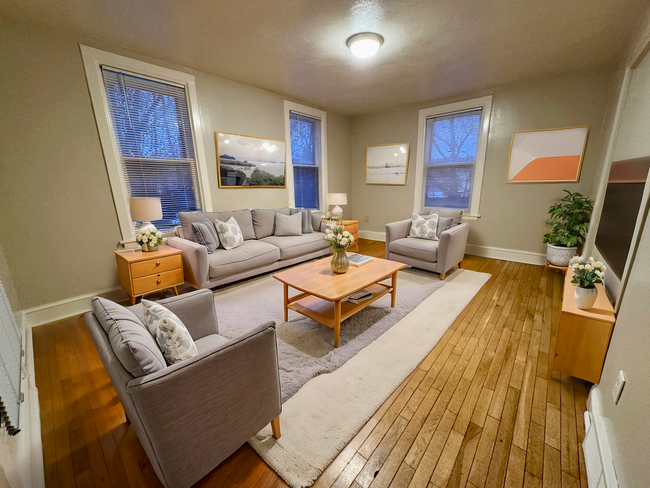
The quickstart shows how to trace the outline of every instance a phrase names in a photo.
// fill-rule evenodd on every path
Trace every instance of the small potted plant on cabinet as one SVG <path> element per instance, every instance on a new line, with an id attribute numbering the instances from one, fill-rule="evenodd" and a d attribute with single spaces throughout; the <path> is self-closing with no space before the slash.
<path id="1" fill-rule="evenodd" d="M 579 193 L 563 190 L 568 194 L 561 201 L 549 207 L 549 214 L 551 218 L 551 227 L 548 233 L 544 235 L 543 243 L 547 243 L 547 259 L 552 265 L 563 267 L 568 266 L 570 259 L 575 256 L 579 245 L 583 244 L 589 227 L 589 216 L 593 206 L 593 201 Z"/>

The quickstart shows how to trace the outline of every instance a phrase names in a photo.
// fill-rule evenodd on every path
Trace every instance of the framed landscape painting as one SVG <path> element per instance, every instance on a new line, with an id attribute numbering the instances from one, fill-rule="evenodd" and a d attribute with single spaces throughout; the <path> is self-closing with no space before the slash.
<path id="1" fill-rule="evenodd" d="M 371 185 L 406 185 L 409 157 L 410 143 L 397 143 L 391 144 L 372 145 L 367 146 L 366 161 L 366 184 Z"/>
<path id="2" fill-rule="evenodd" d="M 513 134 L 506 182 L 511 183 L 543 183 L 578 182 L 589 130 L 588 126 L 577 127 L 531 131 L 520 131 Z"/>
<path id="3" fill-rule="evenodd" d="M 285 141 L 267 139 L 222 132 L 215 132 L 215 137 L 219 188 L 286 188 Z"/>

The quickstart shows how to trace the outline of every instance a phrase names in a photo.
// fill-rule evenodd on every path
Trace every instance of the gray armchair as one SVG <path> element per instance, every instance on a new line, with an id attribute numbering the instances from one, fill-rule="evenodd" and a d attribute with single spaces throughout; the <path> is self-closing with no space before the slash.
<path id="1" fill-rule="evenodd" d="M 468 224 L 461 222 L 462 211 L 449 211 L 433 209 L 437 213 L 444 217 L 454 217 L 459 222 L 441 234 L 438 241 L 414 238 L 408 238 L 412 220 L 408 219 L 385 225 L 386 241 L 385 259 L 399 262 L 440 274 L 440 279 L 444 281 L 446 272 L 456 265 L 460 266 L 464 257 L 469 230 Z M 420 214 L 428 214 L 430 210 L 423 210 Z"/>
<path id="2" fill-rule="evenodd" d="M 86 313 L 85 318 L 89 332 L 131 424 L 144 448 L 161 482 L 168 488 L 183 488 L 191 486 L 217 466 L 251 437 L 271 421 L 274 437 L 280 437 L 279 418 L 281 410 L 281 399 L 275 324 L 269 322 L 233 340 L 220 337 L 212 291 L 201 290 L 158 302 L 176 314 L 186 326 L 197 346 L 199 354 L 189 359 L 136 378 L 122 364 L 115 354 L 108 335 L 94 312 Z M 127 308 L 142 320 L 142 304 Z"/>

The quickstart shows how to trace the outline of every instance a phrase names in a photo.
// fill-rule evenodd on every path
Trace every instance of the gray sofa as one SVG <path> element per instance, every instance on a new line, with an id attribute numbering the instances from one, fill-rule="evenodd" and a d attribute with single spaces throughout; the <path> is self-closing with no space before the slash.
<path id="1" fill-rule="evenodd" d="M 181 212 L 179 216 L 181 225 L 176 232 L 178 236 L 169 238 L 167 244 L 183 251 L 183 260 L 186 280 L 198 288 L 211 288 L 330 254 L 331 248 L 323 233 L 319 232 L 322 213 L 312 211 L 312 224 L 314 231 L 300 236 L 274 236 L 276 211 L 289 215 L 290 208 L 270 209 L 255 208 L 232 211 L 202 212 Z M 195 242 L 191 224 L 202 220 L 207 217 L 213 222 L 217 219 L 225 222 L 232 216 L 237 221 L 244 237 L 244 244 L 231 250 L 220 248 L 209 254 L 204 246 Z"/>
<path id="2" fill-rule="evenodd" d="M 273 322 L 266 323 L 233 340 L 220 337 L 212 291 L 201 290 L 190 293 L 158 301 L 177 315 L 187 328 L 196 344 L 199 354 L 187 360 L 147 373 L 141 370 L 148 367 L 147 359 L 155 356 L 156 342 L 146 329 L 138 331 L 142 324 L 134 324 L 131 312 L 143 321 L 142 305 L 138 304 L 127 309 L 97 298 L 93 299 L 93 311 L 84 315 L 88 330 L 130 422 L 163 485 L 168 488 L 183 488 L 191 486 L 216 467 L 250 438 L 271 422 L 274 436 L 279 438 L 279 416 L 282 409 L 275 326 Z M 130 353 L 128 362 L 123 355 Z M 118 327 L 117 321 L 127 324 Z M 133 365 L 141 371 L 134 371 Z"/>
<path id="3" fill-rule="evenodd" d="M 440 279 L 444 281 L 446 272 L 453 267 L 460 264 L 464 257 L 468 237 L 469 227 L 466 223 L 462 223 L 462 210 L 432 209 L 427 209 L 420 210 L 419 215 L 427 215 L 431 213 L 436 213 L 440 216 L 453 218 L 452 227 L 440 234 L 438 241 L 408 237 L 411 226 L 412 219 L 407 219 L 385 225 L 386 241 L 386 259 L 399 262 L 440 274 Z"/>

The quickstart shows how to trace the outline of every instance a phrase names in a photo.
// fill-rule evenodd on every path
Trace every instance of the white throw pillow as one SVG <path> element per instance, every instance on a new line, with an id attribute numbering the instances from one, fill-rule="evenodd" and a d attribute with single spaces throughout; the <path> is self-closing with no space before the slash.
<path id="1" fill-rule="evenodd" d="M 438 220 L 438 215 L 436 214 L 424 215 L 424 216 L 414 213 L 412 215 L 412 222 L 409 234 L 409 237 L 419 238 L 433 240 L 438 240 L 437 232 Z"/>
<path id="2" fill-rule="evenodd" d="M 274 236 L 298 236 L 302 235 L 302 224 L 303 218 L 301 213 L 297 213 L 289 216 L 276 212 L 276 222 Z"/>
<path id="3" fill-rule="evenodd" d="M 215 224 L 217 232 L 221 245 L 227 250 L 235 248 L 243 244 L 244 240 L 240 227 L 234 217 L 231 217 L 226 223 L 215 219 Z"/>
<path id="4" fill-rule="evenodd" d="M 189 332 L 180 319 L 168 309 L 161 305 L 142 298 L 142 303 L 144 311 L 145 324 L 149 331 L 155 339 L 166 361 L 170 365 L 188 359 L 198 354 L 197 348 Z"/>

